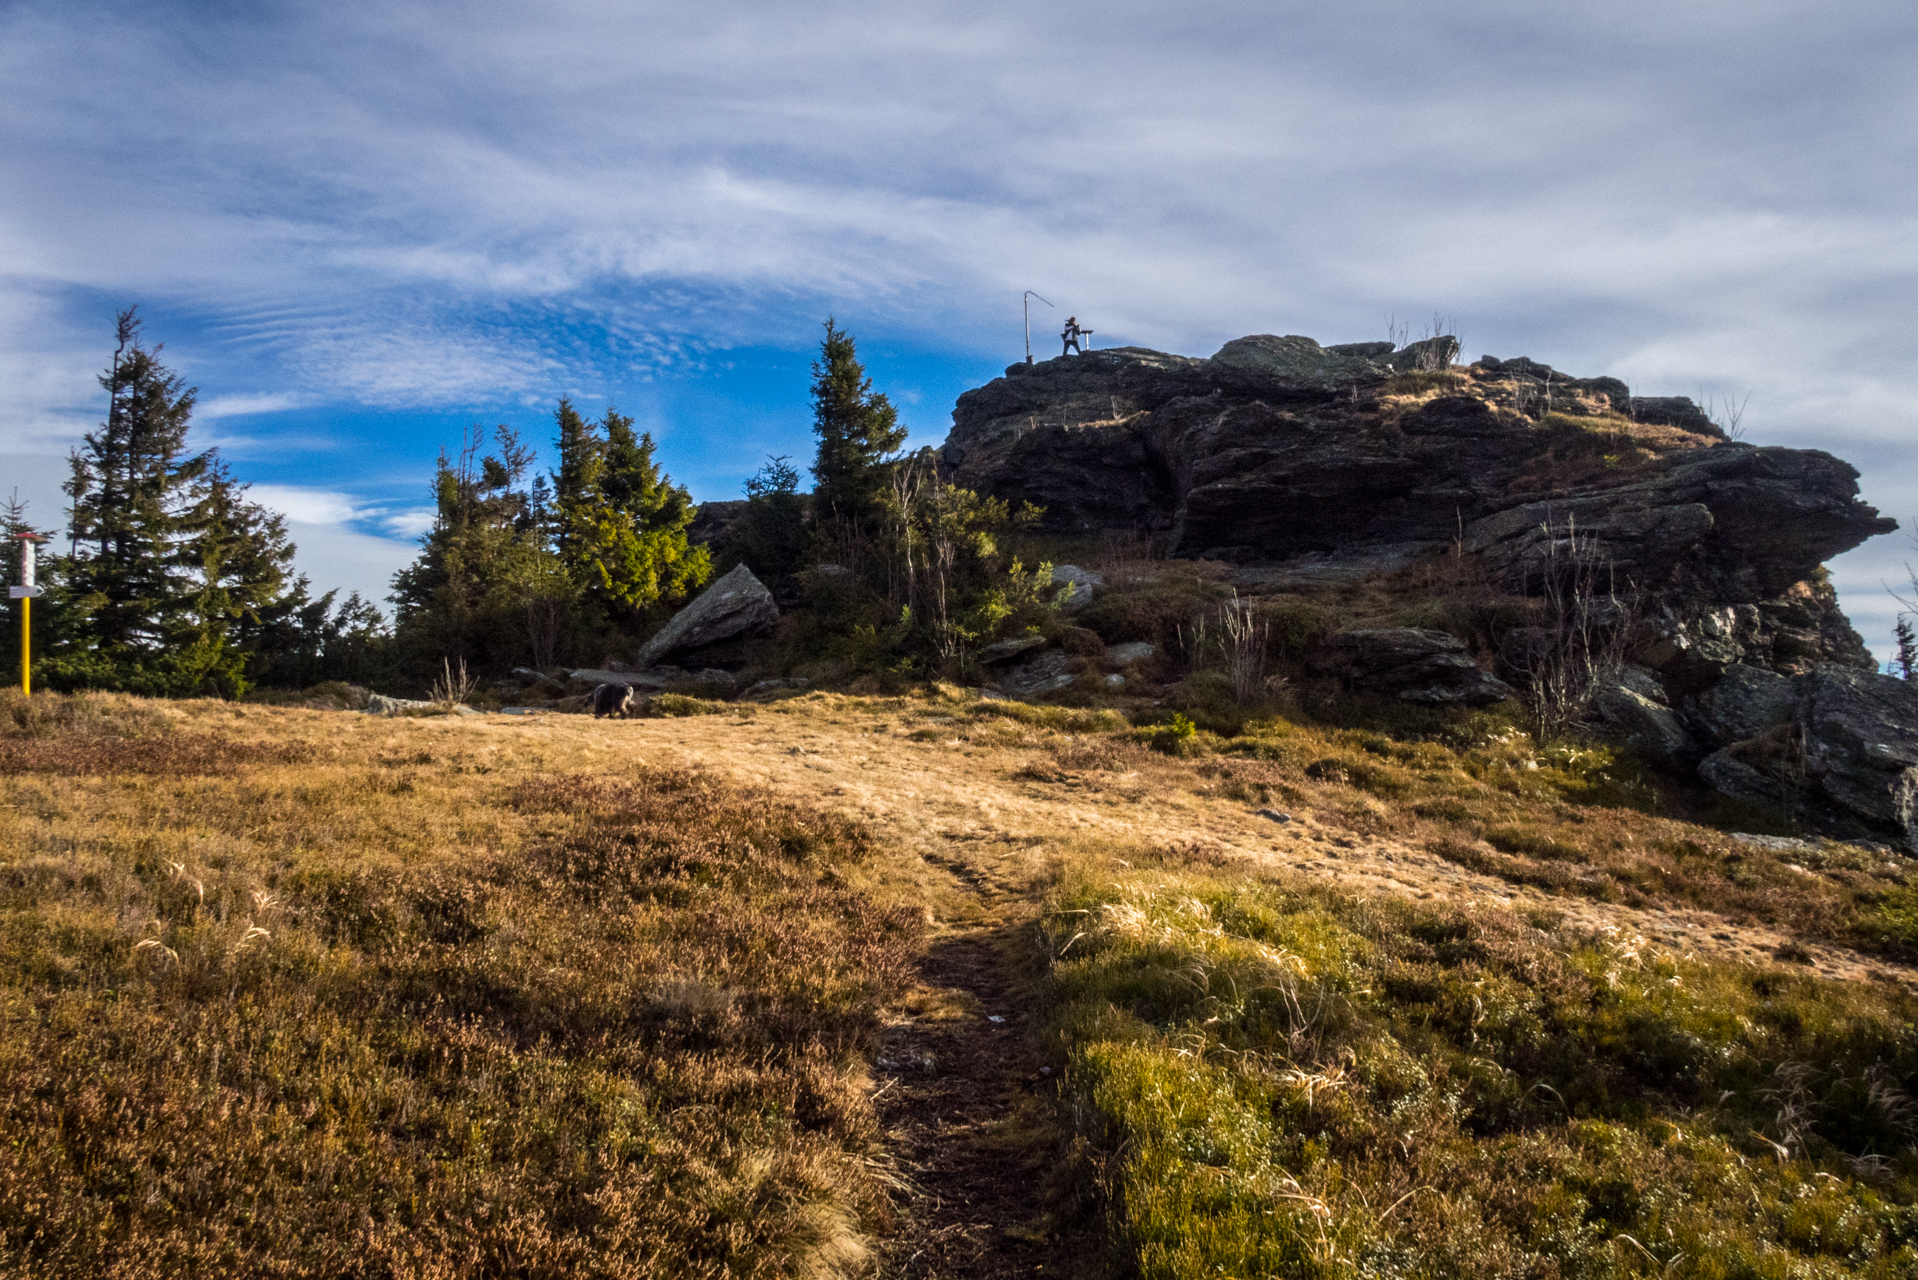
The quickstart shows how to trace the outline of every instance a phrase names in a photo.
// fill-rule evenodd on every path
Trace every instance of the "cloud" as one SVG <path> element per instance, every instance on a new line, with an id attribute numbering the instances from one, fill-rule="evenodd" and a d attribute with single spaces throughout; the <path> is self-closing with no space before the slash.
<path id="1" fill-rule="evenodd" d="M 300 396 L 285 392 L 223 395 L 196 401 L 193 418 L 198 422 L 215 421 L 219 419 L 281 412 L 301 406 L 304 402 Z"/>
<path id="2" fill-rule="evenodd" d="M 355 501 L 349 494 L 294 486 L 269 484 L 254 484 L 249 487 L 249 498 L 256 503 L 286 515 L 289 520 L 309 524 L 343 525 L 363 517 Z"/>
<path id="3" fill-rule="evenodd" d="M 1651 393 L 1749 392 L 1752 439 L 1858 450 L 1868 494 L 1913 465 L 1918 375 L 1905 358 L 1908 300 L 1918 277 L 1918 155 L 1907 6 L 1872 0 L 1817 11 L 1784 2 L 1554 6 L 1475 0 L 1440 10 L 1366 0 L 1340 5 L 1231 0 L 1195 9 L 1121 0 L 1086 14 L 1003 3 L 682 6 L 594 0 L 349 5 L 19 0 L 1 9 L 0 370 L 15 406 L 0 446 L 55 453 L 95 416 L 103 314 L 140 298 L 168 317 L 183 370 L 207 391 L 203 419 L 246 416 L 248 457 L 298 452 L 275 413 L 345 407 L 472 412 L 577 388 L 582 398 L 706 377 L 732 348 L 802 345 L 828 309 L 909 345 L 988 367 L 1018 354 L 1020 290 L 1033 287 L 1116 342 L 1204 354 L 1247 332 L 1307 332 L 1331 341 L 1383 336 L 1383 316 L 1457 315 L 1471 351 L 1531 355 L 1581 374 L 1612 373 Z M 396 443 L 371 430 L 348 447 L 391 471 Z M 720 468 L 733 450 L 721 431 L 702 447 Z"/>

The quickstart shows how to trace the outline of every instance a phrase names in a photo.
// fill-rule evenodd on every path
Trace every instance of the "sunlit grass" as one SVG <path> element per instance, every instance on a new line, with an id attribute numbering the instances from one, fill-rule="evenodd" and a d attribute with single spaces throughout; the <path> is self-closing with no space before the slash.
<path id="1" fill-rule="evenodd" d="M 1084 1131 L 1117 1162 L 1112 1211 L 1119 1246 L 1146 1277 L 1233 1275 L 1894 1276 L 1918 1269 L 1917 1041 L 1910 998 L 1773 971 L 1673 960 L 1634 937 L 1549 935 L 1505 913 L 1342 898 L 1303 882 L 1253 883 L 1175 868 L 1117 870 L 1069 879 L 1048 906 L 1055 1025 Z"/>
<path id="2" fill-rule="evenodd" d="M 41 1276 L 315 1275 L 825 1276 L 855 1272 L 890 1212 L 864 1072 L 880 1003 L 901 986 L 921 922 L 846 885 L 843 875 L 871 853 L 857 825 L 692 772 L 639 768 L 547 771 L 542 739 L 526 737 L 511 756 L 448 725 L 192 704 L 175 711 L 125 698 L 9 704 L 0 865 L 0 1271 Z"/>

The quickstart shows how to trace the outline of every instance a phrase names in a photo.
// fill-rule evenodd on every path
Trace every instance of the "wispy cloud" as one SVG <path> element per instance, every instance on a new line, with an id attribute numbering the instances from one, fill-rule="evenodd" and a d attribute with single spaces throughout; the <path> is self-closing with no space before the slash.
<path id="1" fill-rule="evenodd" d="M 1766 442 L 1868 444 L 1867 490 L 1886 468 L 1912 470 L 1918 374 L 1906 359 L 1909 299 L 1918 276 L 1918 134 L 1906 127 L 1918 97 L 1908 66 L 1917 29 L 1907 3 L 1620 3 L 1588 7 L 1473 0 L 1439 10 L 1373 0 L 1334 5 L 1236 0 L 1196 8 L 1120 0 L 1087 14 L 1005 3 L 700 6 L 585 0 L 349 5 L 18 0 L 1 10 L 0 366 L 16 410 L 0 441 L 44 451 L 88 424 L 104 313 L 141 298 L 197 339 L 173 351 L 208 394 L 202 417 L 245 417 L 252 450 L 273 412 L 342 406 L 446 413 L 704 379 L 729 348 L 802 345 L 824 311 L 854 312 L 894 340 L 987 366 L 1017 354 L 1019 290 L 1037 287 L 1111 339 L 1203 354 L 1246 332 L 1310 332 L 1331 340 L 1383 336 L 1383 315 L 1456 314 L 1472 352 L 1525 353 L 1583 373 L 1612 372 L 1654 392 L 1750 391 L 1752 436 Z"/>

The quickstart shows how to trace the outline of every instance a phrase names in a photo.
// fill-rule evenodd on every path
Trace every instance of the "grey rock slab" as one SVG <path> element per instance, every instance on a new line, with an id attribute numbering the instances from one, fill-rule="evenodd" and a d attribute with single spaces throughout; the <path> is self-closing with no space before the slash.
<path id="1" fill-rule="evenodd" d="M 1356 688 L 1392 695 L 1402 700 L 1433 704 L 1459 703 L 1483 706 L 1515 696 L 1513 688 L 1476 665 L 1464 651 L 1463 643 L 1447 633 L 1417 628 L 1385 628 L 1344 631 L 1331 636 L 1315 665 L 1339 674 Z"/>
<path id="2" fill-rule="evenodd" d="M 1051 580 L 1054 585 L 1070 584 L 1074 590 L 1063 601 L 1063 607 L 1069 611 L 1078 609 L 1089 603 L 1093 597 L 1094 589 L 1104 584 L 1104 575 L 1069 564 L 1052 566 Z"/>
<path id="3" fill-rule="evenodd" d="M 763 679 L 755 683 L 739 696 L 748 701 L 771 697 L 783 692 L 803 690 L 809 686 L 809 680 L 797 677 Z"/>
<path id="4" fill-rule="evenodd" d="M 999 682 L 1001 690 L 1007 694 L 1022 698 L 1034 697 L 1062 690 L 1073 683 L 1075 676 L 1070 670 L 1072 657 L 1062 651 L 1053 651 L 1042 655 L 1008 672 Z"/>
<path id="5" fill-rule="evenodd" d="M 375 693 L 369 695 L 364 709 L 368 715 L 395 716 L 404 714 L 409 711 L 427 709 L 437 705 L 429 701 L 401 699 Z"/>
<path id="6" fill-rule="evenodd" d="M 1155 648 L 1150 642 L 1136 641 L 1110 646 L 1106 649 L 1105 656 L 1107 661 L 1114 665 L 1123 666 L 1130 665 L 1152 656 L 1155 652 Z"/>
<path id="7" fill-rule="evenodd" d="M 679 612 L 639 650 L 638 663 L 644 669 L 676 650 L 696 647 L 769 627 L 778 620 L 779 612 L 772 595 L 743 563 L 715 582 Z"/>
<path id="8" fill-rule="evenodd" d="M 1008 660 L 1033 649 L 1043 647 L 1047 642 L 1042 636 L 1020 636 L 996 642 L 983 648 L 979 654 L 980 660 L 989 664 Z"/>
<path id="9" fill-rule="evenodd" d="M 1644 681 L 1620 677 L 1598 684 L 1593 693 L 1594 705 L 1600 717 L 1629 747 L 1650 761 L 1670 767 L 1685 767 L 1695 764 L 1704 753 L 1672 708 L 1643 691 Z"/>
<path id="10" fill-rule="evenodd" d="M 1906 848 L 1918 851 L 1918 686 L 1889 676 L 1832 666 L 1795 681 L 1803 687 L 1799 718 L 1805 741 L 1805 770 L 1825 796 L 1850 813 L 1897 837 Z"/>
<path id="11" fill-rule="evenodd" d="M 1774 672 L 1743 664 L 1726 665 L 1717 682 L 1693 699 L 1689 708 L 1691 719 L 1704 739 L 1717 747 L 1754 738 L 1779 725 L 1790 723 L 1795 717 L 1799 697 L 1793 681 Z"/>

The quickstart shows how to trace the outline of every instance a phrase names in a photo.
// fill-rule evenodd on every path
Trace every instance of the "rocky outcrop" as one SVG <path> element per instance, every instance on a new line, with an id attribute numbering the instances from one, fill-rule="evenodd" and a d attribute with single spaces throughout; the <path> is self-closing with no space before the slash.
<path id="1" fill-rule="evenodd" d="M 748 567 L 742 564 L 720 578 L 680 611 L 658 633 L 644 644 L 638 653 L 638 666 L 645 668 L 674 653 L 698 648 L 769 627 L 778 621 L 779 611 L 771 593 L 763 586 Z"/>
<path id="2" fill-rule="evenodd" d="M 1792 678 L 1744 664 L 1731 664 L 1711 687 L 1681 701 L 1678 711 L 1695 739 L 1711 752 L 1698 764 L 1698 777 L 1723 794 L 1787 812 L 1814 829 L 1839 837 L 1884 840 L 1918 852 L 1918 686 L 1870 671 L 1828 664 Z"/>
<path id="3" fill-rule="evenodd" d="M 1506 700 L 1516 691 L 1470 659 L 1462 642 L 1445 632 L 1411 628 L 1350 630 L 1330 635 L 1317 658 L 1321 669 L 1341 676 L 1352 688 L 1385 694 L 1406 701 L 1436 705 L 1449 704 L 1484 705 Z"/>
<path id="4" fill-rule="evenodd" d="M 1733 443 L 1687 398 L 1637 397 L 1617 378 L 1575 378 L 1529 358 L 1483 358 L 1468 369 L 1433 372 L 1434 351 L 1363 342 L 1327 348 L 1297 335 L 1238 338 L 1207 360 L 1126 347 L 1008 368 L 1005 376 L 960 397 L 941 459 L 957 482 L 998 497 L 1041 505 L 1054 532 L 1146 531 L 1173 554 L 1231 561 L 1234 583 L 1250 589 L 1323 585 L 1396 570 L 1440 550 L 1475 555 L 1495 581 L 1513 593 L 1538 592 L 1558 552 L 1574 542 L 1601 564 L 1633 627 L 1632 654 L 1678 699 L 1710 686 L 1729 665 L 1742 664 L 1800 676 L 1825 663 L 1867 668 L 1871 660 L 1821 574 L 1822 561 L 1896 525 L 1857 500 L 1856 470 L 1826 453 Z"/>

